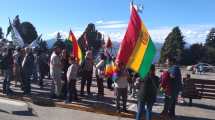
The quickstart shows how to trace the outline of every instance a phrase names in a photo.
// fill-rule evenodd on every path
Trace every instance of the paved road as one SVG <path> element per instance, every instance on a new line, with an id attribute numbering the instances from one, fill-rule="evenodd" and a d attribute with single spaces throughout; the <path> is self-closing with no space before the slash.
<path id="1" fill-rule="evenodd" d="M 72 120 L 70 119 L 79 120 L 88 120 L 90 117 L 90 120 L 130 120 L 132 119 L 128 119 L 111 116 L 105 115 L 86 112 L 67 109 L 56 107 L 43 107 L 39 106 L 29 103 L 19 101 L 9 100 L 4 98 L 0 98 L 0 120 L 63 120 Z M 177 105 L 176 111 L 178 118 L 177 120 L 215 120 L 215 100 L 200 99 L 202 100 L 193 100 L 194 106 L 192 107 L 185 105 Z M 41 89 L 37 85 L 33 84 L 32 87 L 35 89 L 32 89 L 33 93 L 37 96 L 43 95 L 44 96 L 48 96 L 49 92 L 49 87 L 45 88 Z M 114 109 L 115 107 L 114 100 L 112 99 L 114 95 L 112 91 L 105 89 L 105 95 L 108 101 L 104 101 L 102 102 L 109 103 L 107 106 L 113 106 Z M 153 108 L 153 112 L 155 113 L 159 113 L 162 111 L 163 107 L 163 102 L 160 98 Z M 96 100 L 94 96 L 93 98 L 86 98 L 88 99 L 83 98 L 81 104 L 86 103 L 85 100 L 88 100 L 88 104 L 92 106 L 92 104 L 92 103 L 96 103 L 94 104 L 93 105 L 98 105 L 102 101 Z M 214 78 L 215 74 L 213 73 L 209 73 L 205 75 L 194 75 L 194 77 L 201 78 L 209 79 Z M 129 110 L 136 111 L 136 104 L 133 103 L 135 102 L 129 102 L 128 105 Z M 21 92 L 19 88 L 14 87 L 13 81 L 12 83 L 13 89 L 17 92 Z M 97 90 L 96 86 L 94 83 L 91 91 L 96 92 Z M 49 86 L 49 81 L 45 81 L 45 83 Z M 189 71 L 182 71 L 184 75 L 185 73 Z M 0 83 L 2 82 L 2 77 L 0 77 Z M 1 84 L 0 84 L 0 88 L 2 88 Z"/>
<path id="2" fill-rule="evenodd" d="M 132 119 L 117 117 L 99 114 L 92 113 L 88 112 L 79 111 L 68 109 L 61 108 L 55 107 L 43 107 L 20 101 L 17 101 L 4 98 L 0 98 L 0 120 L 132 120 Z"/>

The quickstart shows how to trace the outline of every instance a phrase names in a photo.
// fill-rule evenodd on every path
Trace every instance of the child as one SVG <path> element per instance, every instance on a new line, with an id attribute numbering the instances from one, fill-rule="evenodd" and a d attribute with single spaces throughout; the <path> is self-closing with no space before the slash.
<path id="1" fill-rule="evenodd" d="M 76 80 L 79 66 L 78 63 L 77 59 L 74 59 L 76 58 L 72 56 L 70 61 L 71 63 L 71 64 L 68 69 L 67 74 L 67 84 L 68 82 L 67 87 L 67 92 L 66 101 L 64 102 L 68 103 L 75 100 L 78 100 L 76 86 Z"/>
<path id="2" fill-rule="evenodd" d="M 122 97 L 123 107 L 123 112 L 126 112 L 127 111 L 126 106 L 127 101 L 128 85 L 128 79 L 129 75 L 127 69 L 126 71 L 125 65 L 121 64 L 118 64 L 118 67 L 119 69 L 117 73 L 118 78 L 117 78 L 115 82 L 116 94 L 116 100 L 117 112 L 120 112 L 121 111 L 120 106 L 121 97 Z"/>

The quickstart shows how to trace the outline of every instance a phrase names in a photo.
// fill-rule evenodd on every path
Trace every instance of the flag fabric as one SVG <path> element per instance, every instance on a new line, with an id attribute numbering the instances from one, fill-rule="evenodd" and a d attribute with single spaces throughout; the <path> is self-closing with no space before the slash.
<path id="1" fill-rule="evenodd" d="M 12 28 L 12 39 L 16 45 L 21 46 L 19 47 L 24 47 L 24 42 L 21 36 L 15 27 L 11 22 L 9 18 L 9 22 Z"/>
<path id="2" fill-rule="evenodd" d="M 107 47 L 105 50 L 106 61 L 105 62 L 105 72 L 104 70 L 105 76 L 112 77 L 114 77 L 112 76 L 116 73 L 117 69 L 117 68 L 109 52 L 108 51 Z"/>
<path id="3" fill-rule="evenodd" d="M 156 52 L 156 49 L 146 28 L 139 15 L 138 14 L 137 10 L 132 6 L 132 8 L 130 20 L 128 26 L 127 31 L 121 44 L 116 58 L 116 62 L 125 64 L 127 67 L 138 73 L 139 73 L 140 77 L 143 78 L 145 77 L 149 70 L 154 57 Z"/>
<path id="4" fill-rule="evenodd" d="M 69 39 L 67 40 L 71 41 L 72 45 L 72 55 L 79 60 L 78 61 L 78 62 L 80 65 L 83 60 L 83 54 L 81 50 L 75 37 L 72 31 L 70 31 L 69 35 Z"/>
<path id="5" fill-rule="evenodd" d="M 116 71 L 116 67 L 113 61 L 114 60 L 106 60 L 105 72 L 105 76 L 112 76 Z"/>
<path id="6" fill-rule="evenodd" d="M 36 38 L 29 46 L 29 47 L 34 48 L 39 47 L 39 43 L 42 36 L 42 34 Z"/>
<path id="7" fill-rule="evenodd" d="M 112 48 L 112 42 L 109 36 L 105 46 L 107 48 Z"/>

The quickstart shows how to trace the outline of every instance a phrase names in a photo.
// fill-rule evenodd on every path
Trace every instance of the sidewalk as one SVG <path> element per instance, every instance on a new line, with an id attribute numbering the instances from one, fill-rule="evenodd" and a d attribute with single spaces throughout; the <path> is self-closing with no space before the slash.
<path id="1" fill-rule="evenodd" d="M 79 97 L 80 101 L 73 103 L 69 104 L 65 104 L 63 100 L 55 99 L 50 99 L 49 96 L 50 90 L 51 80 L 47 79 L 44 79 L 44 87 L 40 88 L 38 85 L 33 83 L 31 84 L 32 88 L 32 96 L 28 97 L 22 95 L 22 91 L 20 90 L 20 86 L 16 87 L 15 86 L 13 80 L 11 83 L 11 87 L 12 89 L 15 93 L 15 95 L 9 97 L 4 95 L 2 93 L 2 87 L 3 77 L 0 77 L 0 97 L 8 97 L 8 98 L 30 102 L 41 106 L 53 106 L 67 108 L 82 111 L 92 112 L 95 113 L 108 115 L 117 116 L 128 118 L 134 118 L 135 116 L 135 112 L 133 108 L 129 107 L 136 104 L 136 100 L 128 99 L 128 107 L 129 108 L 127 113 L 118 113 L 116 112 L 114 91 L 110 91 L 109 89 L 105 88 L 104 92 L 105 94 L 104 98 L 98 98 L 97 95 L 97 88 L 95 80 L 94 82 L 93 80 L 91 88 L 92 94 L 92 96 L 87 96 Z M 81 80 L 77 81 L 77 90 L 80 91 L 80 81 Z M 104 81 L 104 86 L 106 86 L 106 81 Z"/>
<path id="2" fill-rule="evenodd" d="M 12 89 L 15 93 L 15 96 L 12 96 L 8 98 L 19 100 L 30 102 L 37 105 L 42 106 L 54 106 L 64 108 L 95 113 L 100 114 L 109 115 L 119 117 L 130 118 L 134 118 L 137 107 L 136 104 L 136 100 L 130 97 L 128 97 L 128 104 L 127 102 L 128 113 L 117 113 L 115 107 L 115 101 L 114 92 L 109 90 L 110 89 L 105 88 L 105 97 L 103 98 L 97 98 L 96 94 L 97 92 L 97 88 L 95 80 L 92 85 L 91 90 L 93 94 L 92 96 L 88 96 L 80 97 L 80 101 L 70 104 L 65 104 L 63 100 L 58 100 L 54 99 L 54 100 L 49 98 L 50 84 L 51 83 L 49 79 L 45 79 L 44 82 L 44 88 L 40 88 L 37 84 L 32 83 L 32 96 L 30 97 L 26 97 L 22 95 L 22 92 L 19 87 L 15 87 L 12 80 Z M 193 106 L 189 106 L 185 104 L 179 104 L 176 108 L 177 120 L 214 120 L 215 116 L 215 100 L 212 100 L 203 99 L 199 100 L 195 100 L 192 102 L 194 102 Z M 163 107 L 163 99 L 162 97 L 158 97 L 158 99 L 154 106 L 153 105 L 153 109 L 154 115 L 153 113 L 154 120 L 158 120 L 159 116 L 159 113 L 162 111 Z M 2 94 L 2 85 L 3 79 L 4 78 L 0 77 L 0 97 L 8 97 Z M 79 92 L 80 88 L 80 81 L 78 81 L 77 84 L 77 89 Z M 105 87 L 106 85 L 106 80 L 104 83 Z"/>

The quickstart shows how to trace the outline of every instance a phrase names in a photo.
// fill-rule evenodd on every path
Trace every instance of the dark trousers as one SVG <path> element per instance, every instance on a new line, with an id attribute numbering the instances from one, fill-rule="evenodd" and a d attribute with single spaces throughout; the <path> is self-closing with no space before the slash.
<path id="1" fill-rule="evenodd" d="M 76 83 L 76 79 L 72 79 L 68 82 L 66 83 L 68 83 L 67 86 L 67 92 L 66 99 L 69 101 L 77 100 L 78 99 L 77 94 Z"/>
<path id="2" fill-rule="evenodd" d="M 107 85 L 108 89 L 112 89 L 112 84 L 113 82 L 111 77 L 108 77 L 107 80 Z"/>
<path id="3" fill-rule="evenodd" d="M 3 82 L 3 93 L 4 91 L 7 95 L 10 91 L 10 83 L 12 79 L 12 69 L 5 69 L 4 72 L 4 76 L 5 78 Z"/>
<path id="4" fill-rule="evenodd" d="M 123 110 L 126 110 L 127 98 L 127 92 L 128 92 L 127 88 L 116 88 L 116 102 L 117 110 L 120 110 L 120 101 L 122 101 L 123 105 Z"/>
<path id="5" fill-rule="evenodd" d="M 104 95 L 104 91 L 103 78 L 102 78 L 98 76 L 97 77 L 97 83 L 98 91 L 98 95 L 104 96 L 102 95 Z"/>
<path id="6" fill-rule="evenodd" d="M 164 104 L 164 108 L 162 113 L 166 115 L 169 113 L 170 106 L 170 102 L 171 98 L 170 96 L 165 95 Z"/>
<path id="7" fill-rule="evenodd" d="M 40 71 L 40 72 L 39 85 L 42 86 L 43 86 L 43 80 L 45 77 L 45 72 L 44 71 Z"/>
<path id="8" fill-rule="evenodd" d="M 64 83 L 61 90 L 61 95 L 62 97 L 66 97 L 67 95 L 67 89 L 68 91 L 67 86 L 68 86 L 67 83 L 68 85 L 67 81 L 66 72 L 62 74 L 62 79 L 64 82 Z"/>
<path id="9" fill-rule="evenodd" d="M 81 87 L 81 94 L 84 94 L 84 88 L 87 80 L 87 93 L 90 94 L 91 93 L 90 89 L 92 81 L 92 71 L 84 71 L 82 74 Z"/>
<path id="10" fill-rule="evenodd" d="M 24 94 L 30 94 L 31 92 L 31 87 L 30 82 L 31 84 L 31 80 L 30 77 L 31 79 L 31 74 L 27 73 L 23 73 L 22 77 L 23 75 L 23 88 Z"/>
<path id="11" fill-rule="evenodd" d="M 177 100 L 177 96 L 171 96 L 170 100 L 169 113 L 170 117 L 175 117 L 175 108 Z"/>

